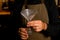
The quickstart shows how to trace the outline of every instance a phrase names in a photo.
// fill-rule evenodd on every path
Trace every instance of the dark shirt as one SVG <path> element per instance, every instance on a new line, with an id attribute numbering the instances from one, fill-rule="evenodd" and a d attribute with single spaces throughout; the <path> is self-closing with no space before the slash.
<path id="1" fill-rule="evenodd" d="M 45 4 L 47 9 L 49 18 L 49 22 L 47 32 L 48 30 L 49 34 L 53 36 L 54 34 L 54 36 L 58 34 L 60 27 L 59 28 L 60 24 L 59 26 L 59 20 L 58 15 L 59 15 L 57 7 L 55 3 L 55 0 L 45 0 Z"/>

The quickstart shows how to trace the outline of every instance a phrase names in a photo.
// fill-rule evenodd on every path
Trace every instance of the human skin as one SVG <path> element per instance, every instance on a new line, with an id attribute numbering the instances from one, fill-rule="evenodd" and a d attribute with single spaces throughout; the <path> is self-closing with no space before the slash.
<path id="1" fill-rule="evenodd" d="M 27 24 L 28 29 L 30 27 L 31 27 L 35 30 L 33 31 L 39 32 L 43 30 L 46 30 L 47 28 L 47 24 L 43 22 L 40 20 L 35 20 L 33 21 L 29 21 Z M 28 37 L 27 28 L 19 28 L 20 32 L 19 32 L 21 35 L 21 39 L 26 40 L 27 40 L 29 36 Z"/>

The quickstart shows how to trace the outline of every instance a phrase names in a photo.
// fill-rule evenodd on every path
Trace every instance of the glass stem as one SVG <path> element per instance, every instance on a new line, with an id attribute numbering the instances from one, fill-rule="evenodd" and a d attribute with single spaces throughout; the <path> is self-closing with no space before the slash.
<path id="1" fill-rule="evenodd" d="M 28 34 L 31 35 L 32 33 L 32 32 L 31 28 L 28 28 Z"/>

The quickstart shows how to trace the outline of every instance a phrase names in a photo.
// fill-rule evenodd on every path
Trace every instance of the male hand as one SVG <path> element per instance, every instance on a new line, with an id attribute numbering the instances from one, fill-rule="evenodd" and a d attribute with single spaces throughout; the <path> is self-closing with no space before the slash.
<path id="1" fill-rule="evenodd" d="M 40 31 L 48 29 L 47 28 L 47 24 L 43 22 L 40 20 L 33 20 L 35 21 L 31 21 L 27 23 L 27 27 L 32 27 L 36 32 L 40 32 Z"/>
<path id="2" fill-rule="evenodd" d="M 22 40 L 27 40 L 28 38 L 27 28 L 19 28 L 19 33 L 21 37 Z"/>

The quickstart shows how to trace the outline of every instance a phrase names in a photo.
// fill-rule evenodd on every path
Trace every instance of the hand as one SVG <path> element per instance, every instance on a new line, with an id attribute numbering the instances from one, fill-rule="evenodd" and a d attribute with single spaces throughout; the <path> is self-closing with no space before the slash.
<path id="1" fill-rule="evenodd" d="M 19 33 L 21 37 L 21 39 L 25 40 L 29 39 L 28 38 L 27 28 L 19 28 Z"/>
<path id="2" fill-rule="evenodd" d="M 36 32 L 40 32 L 40 31 L 48 29 L 47 28 L 47 24 L 43 22 L 40 20 L 34 20 L 36 21 L 31 21 L 27 23 L 27 27 L 32 27 Z"/>

